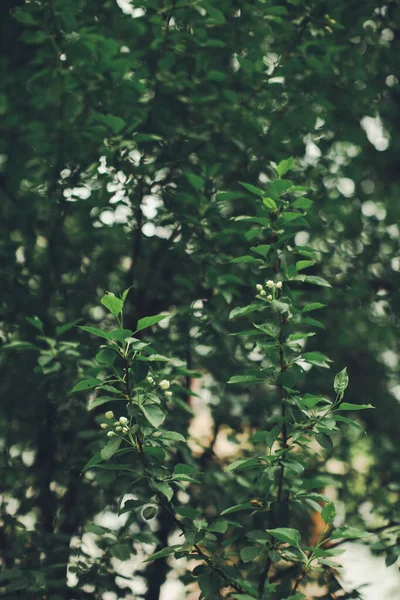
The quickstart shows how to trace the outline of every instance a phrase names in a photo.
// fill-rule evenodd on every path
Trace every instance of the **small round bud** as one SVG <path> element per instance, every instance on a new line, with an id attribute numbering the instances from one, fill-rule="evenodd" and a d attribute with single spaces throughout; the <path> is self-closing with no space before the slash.
<path id="1" fill-rule="evenodd" d="M 172 397 L 172 392 L 170 391 L 166 391 L 165 394 L 166 397 Z"/>
<path id="2" fill-rule="evenodd" d="M 268 301 L 272 301 L 273 299 L 272 295 L 268 295 L 267 298 Z"/>
<path id="3" fill-rule="evenodd" d="M 108 411 L 105 413 L 105 417 L 108 419 L 110 419 L 114 418 L 114 414 L 113 411 Z"/>
<path id="4" fill-rule="evenodd" d="M 105 429 L 109 427 L 110 426 L 106 423 L 101 423 L 100 426 L 102 429 Z"/>
<path id="5" fill-rule="evenodd" d="M 283 283 L 280 281 L 276 283 L 276 288 L 278 289 L 282 289 Z"/>
<path id="6" fill-rule="evenodd" d="M 122 431 L 123 428 L 121 428 L 123 427 L 119 425 L 115 427 L 115 430 L 118 431 Z"/>
<path id="7" fill-rule="evenodd" d="M 124 416 L 122 416 L 121 418 L 120 416 L 119 423 L 122 425 L 127 425 L 128 421 L 128 418 Z"/>
<path id="8" fill-rule="evenodd" d="M 263 290 L 263 286 L 261 284 L 257 284 L 256 287 L 257 290 L 259 291 Z"/>
<path id="9" fill-rule="evenodd" d="M 265 290 L 261 290 L 260 292 L 260 296 L 266 296 L 266 291 Z"/>
<path id="10" fill-rule="evenodd" d="M 129 430 L 129 428 L 127 427 L 123 427 L 122 430 L 123 433 L 127 433 Z"/>
<path id="11" fill-rule="evenodd" d="M 167 390 L 170 386 L 170 382 L 169 381 L 164 379 L 159 383 L 159 387 L 163 390 Z"/>
<path id="12" fill-rule="evenodd" d="M 154 382 L 154 381 L 153 377 L 149 376 L 146 379 L 148 383 L 153 384 Z"/>
<path id="13" fill-rule="evenodd" d="M 112 437 L 116 435 L 117 434 L 113 431 L 109 431 L 107 434 L 108 437 Z"/>
<path id="14" fill-rule="evenodd" d="M 273 281 L 272 280 L 268 280 L 266 283 L 266 286 L 271 289 L 275 287 L 275 285 Z"/>

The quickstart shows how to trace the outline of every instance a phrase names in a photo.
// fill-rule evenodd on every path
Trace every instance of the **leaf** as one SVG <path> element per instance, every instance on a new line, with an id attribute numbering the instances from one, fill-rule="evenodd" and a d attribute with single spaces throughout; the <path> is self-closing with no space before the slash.
<path id="1" fill-rule="evenodd" d="M 251 313 L 263 308 L 263 306 L 259 304 L 253 304 L 242 307 L 238 307 L 232 310 L 229 315 L 229 319 L 232 319 L 240 316 L 244 316 Z"/>
<path id="2" fill-rule="evenodd" d="M 81 473 L 83 473 L 90 468 L 93 467 L 98 464 L 104 460 L 100 453 L 97 453 L 87 462 L 83 468 Z"/>
<path id="3" fill-rule="evenodd" d="M 91 378 L 83 380 L 75 385 L 72 389 L 70 393 L 71 393 L 79 391 L 85 391 L 89 389 L 95 388 L 103 383 L 103 381 L 97 378 Z"/>
<path id="4" fill-rule="evenodd" d="M 313 276 L 306 276 L 305 281 L 308 283 L 323 287 L 327 287 L 331 288 L 332 287 L 329 283 L 329 282 L 322 278 L 323 277 Z"/>
<path id="5" fill-rule="evenodd" d="M 80 320 L 81 319 L 78 319 L 71 322 L 56 327 L 56 335 L 59 336 L 60 336 L 67 331 L 73 328 Z"/>
<path id="6" fill-rule="evenodd" d="M 242 182 L 239 182 L 241 186 L 245 188 L 246 190 L 255 195 L 260 197 L 264 197 L 265 196 L 265 192 L 259 188 L 251 184 L 246 183 Z"/>
<path id="7" fill-rule="evenodd" d="M 334 530 L 331 535 L 331 539 L 358 539 L 372 535 L 367 532 L 345 525 Z"/>
<path id="8" fill-rule="evenodd" d="M 25 317 L 26 321 L 30 323 L 30 324 L 41 332 L 43 333 L 43 322 L 36 316 L 32 317 Z"/>
<path id="9" fill-rule="evenodd" d="M 115 439 L 111 439 L 101 451 L 100 454 L 102 459 L 104 460 L 108 460 L 116 453 L 120 446 L 122 441 L 122 438 L 118 437 L 113 438 Z"/>
<path id="10" fill-rule="evenodd" d="M 285 193 L 291 188 L 293 187 L 293 182 L 286 180 L 278 179 L 271 182 L 268 187 L 268 194 L 272 199 L 276 200 Z"/>
<path id="11" fill-rule="evenodd" d="M 151 520 L 156 517 L 158 510 L 157 506 L 151 505 L 145 507 L 142 513 L 143 518 L 148 521 Z"/>
<path id="12" fill-rule="evenodd" d="M 277 206 L 275 202 L 272 198 L 266 197 L 263 198 L 263 203 L 265 207 L 271 210 L 277 210 Z"/>
<path id="13" fill-rule="evenodd" d="M 305 305 L 302 310 L 302 313 L 309 312 L 320 309 L 326 307 L 326 304 L 321 303 L 317 302 L 313 302 L 315 303 L 310 303 Z"/>
<path id="14" fill-rule="evenodd" d="M 317 442 L 326 450 L 330 452 L 334 451 L 333 450 L 333 444 L 332 440 L 327 434 L 323 433 L 317 433 L 315 437 Z"/>
<path id="15" fill-rule="evenodd" d="M 229 525 L 228 521 L 221 519 L 219 520 L 218 520 L 207 528 L 209 532 L 224 533 L 226 532 L 229 526 Z"/>
<path id="16" fill-rule="evenodd" d="M 96 357 L 95 357 L 97 361 L 101 364 L 103 364 L 112 365 L 115 361 L 117 356 L 116 353 L 111 350 L 103 349 L 97 353 Z"/>
<path id="17" fill-rule="evenodd" d="M 155 488 L 170 501 L 172 498 L 174 493 L 172 488 L 167 482 L 163 481 L 158 481 L 152 480 L 152 483 Z"/>
<path id="18" fill-rule="evenodd" d="M 365 431 L 361 425 L 357 422 L 342 415 L 335 414 L 334 419 L 339 422 L 343 422 L 351 426 L 360 430 L 364 433 L 365 433 Z"/>
<path id="19" fill-rule="evenodd" d="M 113 115 L 104 115 L 95 111 L 94 116 L 94 120 L 102 123 L 110 129 L 114 134 L 118 134 L 126 125 L 125 121 L 121 118 L 117 116 Z"/>
<path id="20" fill-rule="evenodd" d="M 330 358 L 325 355 L 319 352 L 314 351 L 312 352 L 307 352 L 302 355 L 302 359 L 306 361 L 307 363 L 325 368 L 329 368 L 329 367 L 328 363 L 333 361 Z"/>
<path id="21" fill-rule="evenodd" d="M 253 467 L 255 466 L 259 466 L 259 461 L 255 458 L 248 458 L 250 459 L 245 459 L 237 460 L 232 463 L 225 468 L 225 471 L 228 472 L 240 470 Z"/>
<path id="22" fill-rule="evenodd" d="M 108 333 L 97 328 L 85 326 L 77 326 L 81 329 L 93 335 L 107 339 L 111 339 Z"/>
<path id="23" fill-rule="evenodd" d="M 302 260 L 296 262 L 296 271 L 299 271 L 309 267 L 314 266 L 315 262 L 316 261 L 310 260 Z"/>
<path id="24" fill-rule="evenodd" d="M 131 554 L 131 550 L 128 544 L 115 544 L 110 548 L 110 552 L 113 557 L 116 558 L 121 561 L 125 561 L 130 559 Z"/>
<path id="25" fill-rule="evenodd" d="M 303 197 L 297 199 L 292 203 L 292 207 L 296 209 L 309 210 L 314 203 L 311 199 Z"/>
<path id="26" fill-rule="evenodd" d="M 231 594 L 232 598 L 233 598 L 236 600 L 256 600 L 257 596 L 250 596 L 249 594 L 245 594 L 240 593 L 236 594 Z"/>
<path id="27" fill-rule="evenodd" d="M 339 405 L 339 410 L 350 411 L 356 411 L 375 408 L 373 405 L 369 404 L 356 404 L 348 403 L 344 402 Z"/>
<path id="28" fill-rule="evenodd" d="M 122 342 L 133 335 L 133 331 L 128 329 L 115 329 L 108 333 L 110 338 L 112 340 Z"/>
<path id="29" fill-rule="evenodd" d="M 90 411 L 100 406 L 112 401 L 119 401 L 124 400 L 126 399 L 119 398 L 115 398 L 108 396 L 101 396 L 95 399 L 89 404 L 88 409 Z"/>
<path id="30" fill-rule="evenodd" d="M 204 187 L 205 182 L 204 179 L 197 175 L 191 172 L 186 172 L 185 175 L 187 179 L 192 186 L 195 190 L 198 190 Z"/>
<path id="31" fill-rule="evenodd" d="M 307 317 L 303 319 L 303 324 L 305 324 L 322 329 L 325 329 L 325 326 L 319 321 L 310 317 Z"/>
<path id="32" fill-rule="evenodd" d="M 244 255 L 231 260 L 230 262 L 234 264 L 239 263 L 258 264 L 260 264 L 260 259 L 258 259 L 252 256 L 248 255 Z"/>
<path id="33" fill-rule="evenodd" d="M 159 407 L 155 405 L 143 405 L 141 408 L 142 411 L 147 420 L 154 426 L 152 427 L 158 428 L 164 421 L 166 417 L 166 413 Z"/>
<path id="34" fill-rule="evenodd" d="M 230 378 L 227 382 L 229 384 L 253 383 L 265 381 L 265 379 L 259 377 L 254 375 L 245 375 L 241 376 L 234 376 Z"/>
<path id="35" fill-rule="evenodd" d="M 147 558 L 144 562 L 147 562 L 168 556 L 174 553 L 177 549 L 182 547 L 179 545 L 174 545 L 163 549 L 153 554 Z"/>
<path id="36" fill-rule="evenodd" d="M 164 314 L 160 314 L 148 317 L 145 317 L 139 320 L 136 328 L 135 333 L 156 324 L 170 316 L 170 315 L 171 314 L 168 313 Z"/>
<path id="37" fill-rule="evenodd" d="M 265 530 L 271 535 L 280 541 L 291 545 L 296 547 L 300 547 L 301 539 L 299 531 L 295 529 L 290 528 L 280 527 L 282 528 L 270 529 Z"/>
<path id="38" fill-rule="evenodd" d="M 254 510 L 258 508 L 252 504 L 248 503 L 243 503 L 228 508 L 221 512 L 220 515 L 225 515 L 237 512 L 244 510 L 250 510 L 248 509 Z"/>
<path id="39" fill-rule="evenodd" d="M 345 390 L 348 387 L 349 379 L 347 371 L 347 367 L 346 367 L 336 375 L 334 379 L 334 385 L 333 385 L 335 393 L 339 396 L 340 399 L 343 398 Z"/>
<path id="40" fill-rule="evenodd" d="M 101 302 L 116 318 L 120 314 L 123 308 L 123 301 L 115 296 L 114 294 L 108 292 L 101 300 Z"/>
<path id="41" fill-rule="evenodd" d="M 261 550 L 259 547 L 253 546 L 249 546 L 242 548 L 240 552 L 240 556 L 242 560 L 244 563 L 248 563 L 255 559 L 260 554 Z"/>
<path id="42" fill-rule="evenodd" d="M 283 177 L 288 171 L 293 169 L 295 163 L 294 159 L 291 157 L 288 159 L 281 160 L 276 169 L 279 176 L 279 177 Z"/>
<path id="43" fill-rule="evenodd" d="M 321 512 L 321 516 L 324 522 L 328 525 L 332 524 L 336 515 L 336 511 L 335 506 L 333 502 L 330 502 L 323 507 Z"/>
<path id="44" fill-rule="evenodd" d="M 250 248 L 252 251 L 260 255 L 265 258 L 266 258 L 267 255 L 271 247 L 270 245 L 264 244 L 254 247 L 254 246 Z"/>

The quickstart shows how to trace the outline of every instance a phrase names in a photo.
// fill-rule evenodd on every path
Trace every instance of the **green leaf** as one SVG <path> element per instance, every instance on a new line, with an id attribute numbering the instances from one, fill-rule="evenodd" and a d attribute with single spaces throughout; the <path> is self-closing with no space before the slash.
<path id="1" fill-rule="evenodd" d="M 294 160 L 291 156 L 289 159 L 285 159 L 283 160 L 278 164 L 276 169 L 279 176 L 279 177 L 283 177 L 288 171 L 293 169 L 295 162 Z"/>
<path id="2" fill-rule="evenodd" d="M 204 187 L 205 182 L 204 179 L 197 175 L 191 172 L 186 172 L 185 175 L 187 179 L 192 186 L 195 190 L 199 190 Z"/>
<path id="3" fill-rule="evenodd" d="M 158 428 L 164 421 L 166 417 L 166 413 L 159 407 L 155 405 L 143 405 L 141 408 L 142 411 L 147 420 L 154 426 L 152 427 Z"/>
<path id="4" fill-rule="evenodd" d="M 244 375 L 242 376 L 234 376 L 230 378 L 227 382 L 229 384 L 235 384 L 252 383 L 261 382 L 266 380 L 264 379 L 254 375 Z"/>
<path id="5" fill-rule="evenodd" d="M 238 307 L 232 310 L 229 315 L 229 319 L 232 319 L 240 316 L 244 316 L 251 313 L 261 309 L 263 306 L 259 304 L 253 304 L 242 307 Z"/>
<path id="6" fill-rule="evenodd" d="M 336 375 L 334 379 L 334 389 L 335 393 L 339 396 L 340 399 L 343 398 L 345 390 L 348 387 L 349 379 L 347 371 L 347 367 L 346 367 Z"/>
<path id="7" fill-rule="evenodd" d="M 171 315 L 167 313 L 165 314 L 161 314 L 143 318 L 138 321 L 137 327 L 135 331 L 135 333 L 151 326 L 156 324 L 170 316 Z"/>
<path id="8" fill-rule="evenodd" d="M 270 245 L 265 244 L 254 247 L 249 248 L 254 252 L 260 255 L 265 258 L 266 258 L 267 255 L 271 247 Z"/>
<path id="9" fill-rule="evenodd" d="M 237 460 L 232 463 L 225 468 L 225 472 L 230 472 L 244 469 L 249 468 L 256 466 L 259 466 L 259 461 L 255 458 L 250 458 L 248 459 L 243 459 Z"/>
<path id="10" fill-rule="evenodd" d="M 308 268 L 315 265 L 315 261 L 311 260 L 302 260 L 296 262 L 296 271 L 300 271 L 306 268 Z"/>
<path id="11" fill-rule="evenodd" d="M 325 329 L 325 326 L 319 321 L 310 317 L 305 317 L 302 322 L 305 324 L 322 329 Z"/>
<path id="12" fill-rule="evenodd" d="M 305 281 L 308 283 L 323 287 L 327 287 L 331 288 L 332 287 L 329 283 L 329 282 L 322 278 L 323 277 L 313 276 L 306 276 Z"/>
<path id="13" fill-rule="evenodd" d="M 332 452 L 334 447 L 333 448 L 333 443 L 331 437 L 324 433 L 317 433 L 315 437 L 317 442 L 326 450 L 330 452 Z"/>
<path id="14" fill-rule="evenodd" d="M 152 483 L 155 488 L 170 501 L 172 498 L 174 493 L 172 488 L 167 482 L 163 481 L 158 481 L 152 480 Z"/>
<path id="15" fill-rule="evenodd" d="M 103 383 L 103 381 L 97 378 L 90 378 L 81 381 L 73 387 L 70 393 L 81 391 L 85 391 L 89 389 L 95 388 Z"/>
<path id="16" fill-rule="evenodd" d="M 158 507 L 153 505 L 150 505 L 145 507 L 142 513 L 143 518 L 148 521 L 149 520 L 151 520 L 156 517 L 158 511 Z"/>
<path id="17" fill-rule="evenodd" d="M 114 545 L 110 547 L 110 552 L 112 557 L 116 558 L 121 561 L 126 561 L 130 559 L 131 554 L 131 550 L 128 544 L 114 544 Z"/>
<path id="18" fill-rule="evenodd" d="M 128 329 L 115 329 L 108 333 L 111 340 L 122 342 L 133 335 L 133 331 Z"/>
<path id="19" fill-rule="evenodd" d="M 340 404 L 339 409 L 339 410 L 348 411 L 357 411 L 367 409 L 371 409 L 375 408 L 373 405 L 369 404 L 354 404 L 344 402 Z"/>
<path id="20" fill-rule="evenodd" d="M 238 263 L 257 264 L 261 264 L 259 259 L 249 255 L 244 255 L 231 260 L 230 262 L 234 264 Z"/>
<path id="21" fill-rule="evenodd" d="M 161 436 L 163 440 L 168 440 L 182 442 L 186 442 L 186 438 L 181 434 L 177 432 L 171 431 L 163 431 Z"/>
<path id="22" fill-rule="evenodd" d="M 263 203 L 265 207 L 271 210 L 277 210 L 277 206 L 275 202 L 272 198 L 266 197 L 263 198 Z"/>
<path id="23" fill-rule="evenodd" d="M 254 504 L 247 503 L 243 503 L 228 508 L 221 512 L 221 516 L 237 512 L 244 510 L 255 510 L 259 507 L 252 505 Z"/>
<path id="24" fill-rule="evenodd" d="M 255 559 L 260 554 L 261 550 L 259 547 L 253 546 L 247 546 L 243 548 L 242 548 L 240 552 L 240 556 L 242 560 L 244 563 L 248 563 Z"/>
<path id="25" fill-rule="evenodd" d="M 111 339 L 108 333 L 97 328 L 85 326 L 77 326 L 81 329 L 93 335 L 107 339 Z"/>
<path id="26" fill-rule="evenodd" d="M 245 594 L 239 593 L 237 594 L 231 594 L 232 598 L 233 598 L 236 600 L 256 600 L 257 598 L 257 596 L 250 596 L 249 594 Z"/>
<path id="27" fill-rule="evenodd" d="M 343 422 L 365 433 L 365 431 L 361 425 L 357 422 L 342 415 L 335 414 L 334 419 L 339 422 Z"/>
<path id="28" fill-rule="evenodd" d="M 56 327 L 56 335 L 59 336 L 60 336 L 67 331 L 73 328 L 80 320 L 81 319 L 78 319 L 73 321 Z"/>
<path id="29" fill-rule="evenodd" d="M 314 203 L 311 199 L 303 197 L 297 199 L 292 203 L 292 207 L 296 209 L 307 210 L 309 210 Z"/>
<path id="30" fill-rule="evenodd" d="M 82 470 L 82 473 L 85 473 L 84 472 L 92 467 L 93 467 L 100 463 L 104 460 L 100 453 L 97 453 L 86 463 Z"/>
<path id="31" fill-rule="evenodd" d="M 326 307 L 326 304 L 321 303 L 317 302 L 313 302 L 315 303 L 310 303 L 305 305 L 302 310 L 303 313 L 308 312 L 309 312 L 320 309 Z"/>
<path id="32" fill-rule="evenodd" d="M 25 317 L 26 321 L 30 323 L 30 324 L 41 332 L 43 333 L 43 322 L 36 316 L 32 317 Z"/>
<path id="33" fill-rule="evenodd" d="M 335 506 L 333 502 L 330 502 L 324 506 L 321 512 L 321 516 L 324 522 L 329 525 L 332 524 L 334 520 L 336 515 L 336 511 Z"/>
<path id="34" fill-rule="evenodd" d="M 280 527 L 282 528 L 268 529 L 266 531 L 275 538 L 282 542 L 287 543 L 291 545 L 296 547 L 300 547 L 301 537 L 299 531 L 295 529 L 290 528 Z"/>
<path id="35" fill-rule="evenodd" d="M 251 184 L 246 183 L 242 182 L 239 182 L 241 186 L 245 188 L 246 190 L 255 195 L 260 197 L 264 197 L 265 196 L 265 192 L 259 188 Z"/>
<path id="36" fill-rule="evenodd" d="M 123 301 L 119 298 L 109 292 L 101 299 L 101 303 L 116 317 L 120 314 L 123 308 Z"/>
<path id="37" fill-rule="evenodd" d="M 293 187 L 293 182 L 286 180 L 278 179 L 271 182 L 268 187 L 268 194 L 271 198 L 275 200 L 277 199 Z"/>
<path id="38" fill-rule="evenodd" d="M 371 534 L 367 532 L 345 525 L 334 530 L 331 535 L 331 539 L 357 539 L 370 536 Z"/>
<path id="39" fill-rule="evenodd" d="M 108 396 L 101 396 L 95 399 L 89 404 L 88 409 L 90 411 L 96 408 L 109 402 L 125 400 L 126 399 L 119 398 L 115 398 Z"/>
<path id="40" fill-rule="evenodd" d="M 218 520 L 207 528 L 209 532 L 224 533 L 226 532 L 229 526 L 229 525 L 228 521 L 221 519 Z"/>
<path id="41" fill-rule="evenodd" d="M 117 356 L 116 353 L 111 350 L 104 349 L 100 351 L 99 351 L 96 356 L 96 360 L 101 364 L 106 364 L 111 366 L 115 361 Z"/>
<path id="42" fill-rule="evenodd" d="M 122 438 L 118 437 L 114 437 L 116 438 L 111 439 L 101 451 L 100 454 L 102 459 L 104 460 L 108 460 L 116 453 L 120 446 L 122 441 Z"/>
<path id="43" fill-rule="evenodd" d="M 20 8 L 16 9 L 12 16 L 20 23 L 27 26 L 31 26 L 40 25 L 40 23 L 34 19 L 30 12 L 27 11 Z"/>
<path id="44" fill-rule="evenodd" d="M 117 116 L 113 115 L 104 115 L 95 111 L 94 116 L 94 120 L 102 123 L 111 130 L 114 134 L 118 134 L 126 125 L 125 121 L 121 118 Z"/>
<path id="45" fill-rule="evenodd" d="M 325 355 L 319 352 L 313 351 L 315 352 L 307 352 L 302 355 L 302 359 L 306 361 L 307 363 L 325 368 L 329 368 L 329 367 L 328 363 L 333 361 L 330 358 Z"/>
<path id="46" fill-rule="evenodd" d="M 177 549 L 182 547 L 179 545 L 174 545 L 163 549 L 153 554 L 147 558 L 144 562 L 147 562 L 168 556 L 174 553 Z"/>

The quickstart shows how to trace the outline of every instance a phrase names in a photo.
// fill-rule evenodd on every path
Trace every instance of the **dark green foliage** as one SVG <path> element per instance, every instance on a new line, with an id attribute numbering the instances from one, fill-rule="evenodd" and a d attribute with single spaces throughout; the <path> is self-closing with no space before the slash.
<path id="1" fill-rule="evenodd" d="M 398 57 L 400 9 L 397 2 L 337 2 L 200 0 L 196 2 L 145 0 L 125 14 L 115 1 L 62 0 L 32 1 L 2 0 L 0 7 L 0 180 L 2 284 L 1 289 L 1 419 L 0 583 L 6 598 L 100 598 L 106 590 L 128 598 L 131 591 L 116 576 L 115 560 L 126 561 L 148 544 L 163 555 L 156 563 L 140 563 L 135 572 L 147 580 L 146 600 L 156 600 L 171 564 L 169 554 L 196 558 L 198 567 L 181 575 L 186 586 L 198 583 L 206 599 L 218 598 L 219 589 L 231 585 L 233 599 L 258 598 L 261 573 L 265 572 L 265 597 L 298 599 L 304 577 L 312 577 L 332 593 L 338 588 L 329 549 L 319 547 L 308 530 L 311 516 L 324 505 L 322 517 L 330 531 L 333 513 L 323 491 L 332 485 L 346 508 L 346 529 L 333 527 L 331 540 L 358 537 L 367 526 L 384 528 L 365 540 L 392 565 L 399 553 L 398 540 L 400 466 L 396 449 L 400 411 L 398 402 L 399 228 L 399 116 Z M 144 478 L 138 449 L 99 430 L 103 412 L 111 410 L 136 422 L 151 442 L 143 447 L 144 462 L 153 475 Z M 195 394 L 208 396 L 213 431 L 193 449 L 187 429 L 199 409 Z M 149 377 L 172 380 L 171 396 L 149 390 L 145 402 L 128 400 L 133 388 L 143 389 Z M 104 510 L 129 516 L 118 531 L 96 523 Z M 256 295 L 255 286 L 268 280 L 283 281 L 270 302 Z M 81 538 L 89 532 L 103 553 L 100 561 L 87 552 Z M 224 437 L 238 446 L 230 459 L 218 454 L 218 442 Z M 283 546 L 282 533 L 301 531 L 301 545 Z M 321 572 L 304 569 L 304 547 L 308 561 L 313 553 L 323 566 Z M 176 518 L 184 524 L 186 542 L 168 539 L 177 527 Z M 299 457 L 281 445 L 290 434 L 299 446 Z M 345 378 L 332 379 L 346 365 L 350 378 L 344 403 Z M 287 571 L 276 564 L 284 552 L 294 569 Z M 367 500 L 373 519 L 365 523 L 360 508 Z M 78 581 L 72 589 L 66 585 L 67 565 Z M 331 473 L 331 456 L 340 462 L 340 473 Z M 359 472 L 355 456 L 363 454 L 366 468 Z M 179 488 L 189 494 L 188 502 L 176 501 Z M 288 414 L 281 418 L 282 389 Z M 128 366 L 119 350 L 129 346 Z M 281 321 L 287 321 L 285 339 L 281 339 Z M 307 441 L 316 433 L 317 444 L 310 449 Z M 196 545 L 210 557 L 201 561 Z M 327 414 L 318 425 L 312 415 Z M 280 491 L 279 470 L 286 474 Z"/>

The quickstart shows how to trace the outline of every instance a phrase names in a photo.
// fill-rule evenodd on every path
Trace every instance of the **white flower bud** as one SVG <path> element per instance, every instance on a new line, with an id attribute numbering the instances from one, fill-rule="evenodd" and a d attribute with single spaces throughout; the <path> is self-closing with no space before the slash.
<path id="1" fill-rule="evenodd" d="M 122 431 L 123 428 L 121 428 L 123 427 L 119 425 L 115 427 L 115 430 L 118 431 Z"/>
<path id="2" fill-rule="evenodd" d="M 159 383 L 159 387 L 163 390 L 167 390 L 170 386 L 170 382 L 169 381 L 164 379 Z"/>
<path id="3" fill-rule="evenodd" d="M 271 289 L 275 287 L 275 285 L 273 281 L 272 280 L 268 280 L 266 283 L 266 286 Z"/>
<path id="4" fill-rule="evenodd" d="M 283 283 L 280 281 L 276 283 L 276 288 L 278 289 L 282 289 Z"/>
<path id="5" fill-rule="evenodd" d="M 260 292 L 260 296 L 266 296 L 266 291 L 265 290 L 261 290 Z"/>
<path id="6" fill-rule="evenodd" d="M 117 434 L 113 431 L 109 431 L 107 434 L 108 437 L 112 437 L 116 435 Z"/>
<path id="7" fill-rule="evenodd" d="M 146 379 L 148 383 L 153 384 L 154 382 L 154 381 L 153 377 L 149 376 Z"/>
<path id="8" fill-rule="evenodd" d="M 268 295 L 267 298 L 268 301 L 272 301 L 273 299 L 272 295 Z"/>
<path id="9" fill-rule="evenodd" d="M 119 423 L 122 425 L 127 425 L 128 423 L 128 418 L 124 416 L 122 416 L 121 418 L 120 416 Z"/>
<path id="10" fill-rule="evenodd" d="M 263 290 L 263 286 L 261 284 L 257 284 L 256 287 L 257 290 L 259 291 Z"/>
<path id="11" fill-rule="evenodd" d="M 123 433 L 127 433 L 129 430 L 129 428 L 127 427 L 123 427 L 122 430 Z"/>
<path id="12" fill-rule="evenodd" d="M 105 413 L 105 417 L 108 419 L 110 419 L 114 418 L 114 414 L 113 411 L 108 411 Z"/>
<path id="13" fill-rule="evenodd" d="M 102 429 L 105 429 L 109 427 L 110 426 L 106 423 L 101 423 L 100 426 Z"/>
<path id="14" fill-rule="evenodd" d="M 172 397 L 172 395 L 173 395 L 171 391 L 166 391 L 165 394 L 166 397 Z"/>

